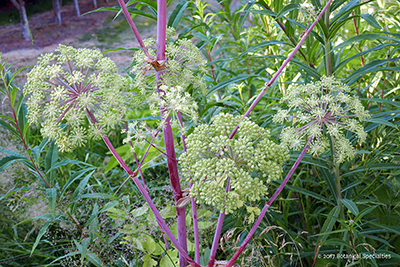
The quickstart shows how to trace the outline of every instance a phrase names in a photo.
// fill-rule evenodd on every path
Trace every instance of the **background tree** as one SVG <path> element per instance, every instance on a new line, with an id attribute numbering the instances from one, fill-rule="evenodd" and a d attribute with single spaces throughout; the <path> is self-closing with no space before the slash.
<path id="1" fill-rule="evenodd" d="M 56 18 L 56 22 L 61 26 L 62 22 L 61 15 L 61 1 L 59 0 L 52 0 L 53 7 L 55 14 Z"/>
<path id="2" fill-rule="evenodd" d="M 77 16 L 80 16 L 80 10 L 78 0 L 74 0 L 73 3 L 74 1 L 74 9 L 76 13 Z"/>
<path id="3" fill-rule="evenodd" d="M 25 1 L 23 0 L 11 0 L 11 1 L 13 4 L 18 10 L 20 15 L 22 30 L 23 36 L 25 40 L 31 40 L 31 38 L 28 20 L 26 11 L 25 6 Z"/>

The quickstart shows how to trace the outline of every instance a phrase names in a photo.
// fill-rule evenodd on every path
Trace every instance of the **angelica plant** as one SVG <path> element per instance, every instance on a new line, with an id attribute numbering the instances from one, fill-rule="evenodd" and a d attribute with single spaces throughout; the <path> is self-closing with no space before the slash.
<path id="1" fill-rule="evenodd" d="M 127 108 L 128 95 L 123 93 L 129 86 L 129 80 L 117 74 L 117 68 L 114 62 L 104 56 L 98 50 L 81 49 L 60 45 L 55 52 L 40 56 L 38 63 L 28 74 L 28 80 L 24 88 L 24 93 L 29 96 L 27 103 L 29 113 L 28 117 L 31 124 L 42 124 L 41 132 L 43 136 L 55 140 L 61 151 L 71 151 L 75 148 L 83 145 L 91 138 L 100 139 L 102 133 L 109 130 L 122 121 L 123 116 Z M 100 127 L 88 124 L 86 119 L 93 111 L 98 117 L 98 123 Z"/>
<path id="2" fill-rule="evenodd" d="M 198 203 L 205 203 L 230 213 L 243 206 L 245 202 L 257 201 L 266 196 L 271 182 L 281 177 L 283 164 L 289 157 L 288 150 L 282 146 L 275 143 L 269 139 L 269 131 L 252 122 L 247 118 L 243 120 L 230 114 L 221 114 L 214 117 L 211 125 L 199 125 L 187 139 L 187 152 L 180 157 L 180 162 L 182 170 L 182 176 L 193 184 L 190 192 L 192 197 L 195 197 Z M 230 140 L 229 136 L 237 124 L 239 129 L 235 137 Z M 230 183 L 230 189 L 226 190 L 228 179 Z"/>
<path id="3" fill-rule="evenodd" d="M 345 131 L 350 131 L 355 133 L 360 142 L 364 142 L 366 138 L 366 133 L 362 125 L 370 116 L 367 110 L 366 111 L 357 96 L 351 96 L 351 88 L 341 83 L 333 77 L 329 77 L 323 76 L 320 81 L 312 84 L 299 85 L 295 85 L 287 94 L 282 97 L 281 102 L 287 104 L 288 109 L 279 109 L 274 118 L 275 123 L 282 123 L 285 121 L 293 121 L 293 126 L 284 128 L 280 136 L 281 141 L 290 148 L 300 148 L 303 144 L 303 138 L 308 138 L 313 137 L 314 140 L 310 146 L 309 153 L 316 155 L 320 155 L 328 150 L 330 146 L 328 135 L 332 138 L 335 149 L 335 153 L 334 158 L 336 163 L 341 163 L 354 157 L 355 153 L 355 149 L 345 135 Z"/>

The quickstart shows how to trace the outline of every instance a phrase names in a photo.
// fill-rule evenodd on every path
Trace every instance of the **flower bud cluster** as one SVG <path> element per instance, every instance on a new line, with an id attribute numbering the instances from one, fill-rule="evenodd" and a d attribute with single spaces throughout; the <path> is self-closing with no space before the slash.
<path id="1" fill-rule="evenodd" d="M 127 95 L 122 94 L 122 89 L 129 87 L 129 80 L 117 74 L 117 68 L 113 61 L 108 58 L 103 57 L 100 51 L 87 49 L 77 49 L 68 46 L 60 45 L 56 52 L 42 55 L 37 64 L 28 74 L 28 80 L 24 88 L 24 94 L 29 95 L 27 103 L 29 113 L 28 117 L 31 124 L 42 124 L 41 132 L 43 136 L 55 140 L 61 151 L 70 151 L 86 143 L 89 138 L 99 138 L 103 132 L 112 128 L 122 120 L 122 115 L 126 110 Z M 96 115 L 99 125 L 88 126 L 86 118 L 89 112 Z"/>
<path id="2" fill-rule="evenodd" d="M 243 206 L 245 202 L 259 200 L 267 194 L 268 188 L 266 184 L 281 177 L 283 164 L 289 157 L 288 150 L 268 139 L 269 132 L 246 118 L 236 117 L 230 114 L 221 114 L 214 117 L 211 125 L 199 125 L 187 139 L 187 152 L 181 155 L 180 162 L 182 169 L 182 176 L 193 184 L 190 195 L 196 198 L 197 203 L 204 203 L 222 209 L 229 213 Z M 239 124 L 239 128 L 233 139 L 228 137 L 235 128 Z M 230 186 L 227 193 L 226 188 L 230 177 Z"/>
<path id="3" fill-rule="evenodd" d="M 314 142 L 310 145 L 309 152 L 314 155 L 319 155 L 327 151 L 329 147 L 328 133 L 334 142 L 336 152 L 334 156 L 337 163 L 343 162 L 354 157 L 355 151 L 350 142 L 345 135 L 345 131 L 354 132 L 360 141 L 364 142 L 366 138 L 366 133 L 361 123 L 370 117 L 369 113 L 364 108 L 358 97 L 349 95 L 351 90 L 348 86 L 341 83 L 332 77 L 327 77 L 323 76 L 320 81 L 314 84 L 298 85 L 294 86 L 287 94 L 282 97 L 281 102 L 287 103 L 288 109 L 280 109 L 274 117 L 274 123 L 282 123 L 289 120 L 294 126 L 285 128 L 282 132 L 280 137 L 283 143 L 290 148 L 299 149 L 303 143 L 304 138 L 314 137 Z M 290 115 L 293 111 L 294 115 Z"/>
<path id="4" fill-rule="evenodd" d="M 192 97 L 186 90 L 191 85 L 195 88 L 205 92 L 206 87 L 206 83 L 200 76 L 196 74 L 196 71 L 205 72 L 205 60 L 203 60 L 199 49 L 189 40 L 185 39 L 179 39 L 173 42 L 170 41 L 175 33 L 174 28 L 168 28 L 167 33 L 167 41 L 165 51 L 165 60 L 156 62 L 160 66 L 157 71 L 149 61 L 156 59 L 156 49 L 152 49 L 155 43 L 154 39 L 146 39 L 144 42 L 152 59 L 148 58 L 143 51 L 137 51 L 134 55 L 134 63 L 131 72 L 135 76 L 134 83 L 134 87 L 139 89 L 141 95 L 146 95 L 147 102 L 154 113 L 159 113 L 160 104 L 165 110 L 171 114 L 178 111 L 190 117 L 193 121 L 197 121 L 197 106 Z M 157 90 L 157 84 L 154 72 L 156 71 L 160 77 L 159 82 L 160 90 Z M 177 119 L 171 122 L 177 124 Z M 162 127 L 164 122 L 160 122 Z"/>

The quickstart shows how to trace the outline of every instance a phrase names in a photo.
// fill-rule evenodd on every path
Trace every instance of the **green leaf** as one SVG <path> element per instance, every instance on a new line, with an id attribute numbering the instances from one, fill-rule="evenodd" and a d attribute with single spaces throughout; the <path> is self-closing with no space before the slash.
<path id="1" fill-rule="evenodd" d="M 381 28 L 382 30 L 382 28 L 377 21 L 374 16 L 373 16 L 369 14 L 363 14 L 361 15 L 360 15 L 365 21 L 373 27 L 374 27 L 380 30 Z"/>
<path id="2" fill-rule="evenodd" d="M 395 233 L 395 234 L 400 236 L 400 226 L 390 226 L 382 224 L 376 223 L 377 222 L 368 221 L 368 223 L 384 230 L 387 230 L 384 232 L 388 232 Z"/>
<path id="3" fill-rule="evenodd" d="M 176 28 L 181 18 L 189 3 L 189 1 L 184 1 L 177 4 L 177 5 L 171 14 L 169 18 L 168 23 L 167 25 L 170 27 Z"/>
<path id="4" fill-rule="evenodd" d="M 201 255 L 200 260 L 200 264 L 203 266 L 207 265 L 208 263 L 209 258 L 211 253 L 211 249 L 207 247 L 205 250 L 203 255 Z"/>
<path id="5" fill-rule="evenodd" d="M 110 49 L 103 51 L 102 54 L 105 54 L 109 52 L 122 51 L 138 51 L 142 49 L 140 48 L 135 47 L 133 48 L 129 48 L 117 47 L 119 48 Z"/>
<path id="6" fill-rule="evenodd" d="M 84 259 L 86 258 L 88 245 L 90 244 L 90 238 L 84 238 L 81 243 L 81 251 L 80 249 L 81 255 L 81 263 L 84 263 Z"/>
<path id="7" fill-rule="evenodd" d="M 283 44 L 290 45 L 289 43 L 281 41 L 276 40 L 273 40 L 269 41 L 265 41 L 249 47 L 249 48 L 240 55 L 240 57 L 244 57 L 242 56 L 246 55 L 251 52 L 256 51 L 262 48 L 273 45 Z"/>
<path id="8" fill-rule="evenodd" d="M 8 123 L 3 120 L 0 119 L 0 125 L 2 126 L 13 134 L 20 139 L 20 136 L 17 130 Z"/>
<path id="9" fill-rule="evenodd" d="M 94 198 L 98 199 L 96 198 L 111 199 L 118 199 L 117 197 L 110 194 L 104 193 L 86 193 L 88 194 L 79 195 L 81 196 L 77 199 L 90 198 Z"/>
<path id="10" fill-rule="evenodd" d="M 198 223 L 198 227 L 201 231 L 202 230 L 206 229 L 214 225 L 216 223 L 209 221 L 199 221 Z"/>
<path id="11" fill-rule="evenodd" d="M 382 103 L 386 103 L 400 108 L 400 103 L 397 102 L 399 101 L 394 101 L 385 99 L 373 98 L 360 98 L 360 100 L 370 101 L 373 102 Z"/>
<path id="12" fill-rule="evenodd" d="M 372 206 L 367 208 L 363 210 L 355 217 L 353 221 L 355 222 L 353 223 L 356 223 L 360 220 L 366 215 L 373 211 L 374 209 L 378 207 L 378 205 L 374 205 L 376 206 Z"/>
<path id="13" fill-rule="evenodd" d="M 12 155 L 13 156 L 8 156 L 1 159 L 0 162 L 0 172 L 4 171 L 6 168 L 14 162 L 17 161 L 24 161 L 28 160 L 24 157 L 20 156 L 16 156 Z"/>
<path id="14" fill-rule="evenodd" d="M 212 95 L 214 93 L 220 89 L 233 83 L 248 79 L 249 78 L 255 77 L 259 77 L 259 75 L 257 74 L 247 74 L 243 75 L 244 74 L 225 80 L 214 87 L 213 87 L 207 95 L 208 96 Z"/>
<path id="15" fill-rule="evenodd" d="M 46 172 L 57 162 L 58 158 L 58 147 L 53 141 L 50 146 L 45 158 L 45 170 Z M 55 173 L 55 171 L 54 169 L 51 173 L 50 171 L 50 181 L 53 181 Z"/>
<path id="16" fill-rule="evenodd" d="M 344 205 L 352 214 L 357 215 L 359 214 L 359 211 L 356 205 L 352 200 L 348 199 L 342 199 L 340 200 Z"/>
<path id="17" fill-rule="evenodd" d="M 172 249 L 168 250 L 165 256 L 161 259 L 160 263 L 160 267 L 178 267 L 179 265 L 178 251 L 176 249 L 170 250 Z"/>
<path id="18" fill-rule="evenodd" d="M 399 39 L 388 36 L 381 34 L 368 33 L 364 34 L 361 34 L 351 37 L 338 45 L 331 50 L 335 50 L 343 48 L 349 45 L 352 45 L 353 43 L 368 40 L 387 40 L 397 42 L 399 41 Z"/>
<path id="19" fill-rule="evenodd" d="M 47 196 L 49 203 L 49 207 L 52 215 L 54 216 L 55 214 L 55 210 L 57 195 L 57 189 L 55 188 L 47 188 L 46 191 Z"/>
<path id="20" fill-rule="evenodd" d="M 151 256 L 147 254 L 145 254 L 142 258 L 143 263 L 143 267 L 152 267 L 157 265 L 157 262 L 151 258 Z"/>
<path id="21" fill-rule="evenodd" d="M 47 174 L 53 170 L 54 170 L 60 167 L 60 166 L 64 166 L 70 164 L 83 164 L 88 165 L 90 164 L 85 164 L 84 162 L 77 160 L 73 160 L 65 159 L 51 166 L 51 168 L 46 172 Z"/>
<path id="22" fill-rule="evenodd" d="M 321 195 L 311 191 L 307 190 L 303 188 L 298 187 L 289 185 L 286 185 L 287 188 L 296 192 L 313 197 L 314 198 L 330 204 L 333 205 L 335 204 L 330 200 L 322 196 Z"/>
<path id="23" fill-rule="evenodd" d="M 337 206 L 331 210 L 321 229 L 320 233 L 323 233 L 332 231 L 332 229 L 336 222 L 340 213 L 340 208 L 341 207 Z M 320 245 L 320 242 L 322 242 L 326 241 L 329 235 L 322 235 L 324 236 L 320 236 L 318 239 L 317 245 Z"/>
<path id="24" fill-rule="evenodd" d="M 51 224 L 53 221 L 51 220 L 49 220 L 45 222 L 40 230 L 38 234 L 35 242 L 32 248 L 30 255 L 32 256 L 33 253 L 35 249 L 39 243 L 43 235 L 44 235 L 48 228 Z"/>
<path id="25" fill-rule="evenodd" d="M 144 214 L 148 211 L 149 208 L 146 206 L 142 206 L 144 207 L 137 208 L 133 210 L 130 212 L 134 218 L 138 217 Z"/>
<path id="26" fill-rule="evenodd" d="M 94 169 L 92 172 L 87 175 L 86 176 L 79 184 L 78 186 L 75 190 L 73 194 L 73 199 L 75 200 L 79 199 L 79 195 L 81 194 L 89 180 L 89 179 L 95 171 Z"/>
<path id="27" fill-rule="evenodd" d="M 148 235 L 143 239 L 142 244 L 143 248 L 150 254 L 152 254 L 156 249 L 156 243 L 152 237 Z"/>
<path id="28" fill-rule="evenodd" d="M 368 119 L 368 122 L 376 123 L 380 125 L 384 125 L 392 127 L 396 129 L 397 129 L 397 126 L 395 124 L 391 123 L 386 120 L 378 118 L 370 118 L 372 119 Z"/>
<path id="29" fill-rule="evenodd" d="M 92 172 L 91 174 L 93 174 L 95 170 L 92 169 L 95 169 L 93 168 L 87 168 L 74 173 L 74 174 L 70 176 L 67 182 L 62 188 L 63 194 L 67 188 L 76 180 L 83 176 L 87 171 L 94 170 Z"/>
<path id="30" fill-rule="evenodd" d="M 275 18 L 276 19 L 278 19 L 282 17 L 287 13 L 293 10 L 299 9 L 300 5 L 296 3 L 291 3 L 287 5 L 280 11 L 279 12 Z"/>
<path id="31" fill-rule="evenodd" d="M 392 163 L 377 163 L 370 166 L 363 166 L 355 169 L 349 172 L 342 174 L 342 177 L 348 177 L 346 176 L 354 177 L 354 174 L 361 172 L 364 172 L 365 174 L 370 171 L 377 170 L 381 171 L 383 170 L 396 169 L 400 169 L 400 165 L 399 165 Z"/>
<path id="32" fill-rule="evenodd" d="M 133 7 L 127 7 L 128 10 L 130 14 L 140 15 L 151 19 L 153 20 L 157 20 L 157 18 L 155 16 L 151 15 Z M 110 11 L 119 12 L 119 14 L 122 10 L 120 6 L 116 6 L 112 7 L 101 7 L 97 9 L 89 11 L 82 15 L 85 15 L 96 12 L 103 11 Z"/>

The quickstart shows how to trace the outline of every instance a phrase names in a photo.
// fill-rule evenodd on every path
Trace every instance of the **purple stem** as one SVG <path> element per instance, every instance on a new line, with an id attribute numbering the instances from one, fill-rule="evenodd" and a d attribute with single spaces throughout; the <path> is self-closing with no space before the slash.
<path id="1" fill-rule="evenodd" d="M 145 55 L 149 58 L 151 58 L 151 56 L 148 51 L 144 44 L 142 39 L 137 29 L 123 0 L 118 0 L 119 3 L 128 22 L 132 30 L 142 49 Z"/>
<path id="2" fill-rule="evenodd" d="M 296 46 L 282 65 L 274 75 L 269 82 L 265 84 L 265 86 L 254 101 L 243 117 L 244 118 L 249 116 L 249 115 L 253 110 L 267 90 L 278 77 L 301 46 L 311 32 L 312 30 L 321 18 L 323 14 L 329 6 L 333 0 L 329 0 L 318 16 L 317 18 L 303 36 L 299 43 Z M 229 137 L 229 138 L 233 138 L 239 128 L 239 126 L 237 126 L 234 130 Z"/>
<path id="3" fill-rule="evenodd" d="M 196 204 L 194 196 L 193 198 L 191 198 L 192 213 L 193 227 L 194 232 L 195 252 L 195 261 L 200 264 L 200 253 L 199 236 L 199 232 L 197 214 L 197 209 Z M 185 153 L 187 150 L 186 141 L 186 136 L 182 132 L 182 141 Z M 180 111 L 177 112 L 177 113 L 180 125 L 183 130 L 183 123 Z M 192 187 L 192 183 L 189 183 L 189 186 Z"/>
<path id="4" fill-rule="evenodd" d="M 305 155 L 310 143 L 312 142 L 313 138 L 314 137 L 310 137 L 305 146 L 303 150 L 285 178 L 278 188 L 270 199 L 265 205 L 262 210 L 259 216 L 248 234 L 242 244 L 234 255 L 228 262 L 224 267 L 229 267 L 233 265 L 235 261 L 240 255 L 249 242 L 261 222 L 267 211 L 274 201 L 278 196 L 285 186 L 291 177 L 298 166 L 302 159 Z"/>
<path id="5" fill-rule="evenodd" d="M 172 186 L 174 198 L 176 204 L 182 197 L 182 193 L 176 158 L 173 132 L 170 123 L 170 116 L 165 118 L 166 125 L 163 131 L 164 140 L 166 152 L 169 157 L 167 157 L 167 161 L 171 186 Z M 167 9 L 166 0 L 157 0 L 158 7 L 157 14 L 158 15 L 157 22 L 157 60 L 158 62 L 166 60 L 165 59 L 166 27 L 167 27 Z M 185 253 L 187 256 L 187 234 L 186 223 L 185 206 L 181 207 L 176 207 L 177 217 L 177 225 L 178 239 L 180 246 L 184 249 L 185 255 L 179 250 L 179 266 L 184 267 L 188 265 Z M 161 76 L 161 72 L 156 71 L 157 88 L 160 94 Z M 160 108 L 161 119 L 163 120 L 164 110 Z"/>
<path id="6" fill-rule="evenodd" d="M 135 184 L 145 199 L 150 208 L 155 216 L 160 228 L 165 232 L 179 252 L 179 253 L 184 259 L 195 267 L 202 267 L 194 261 L 187 253 L 187 249 L 184 249 L 177 240 L 167 225 L 159 212 L 151 199 L 150 195 L 141 183 L 137 177 L 135 177 L 135 173 L 131 170 L 120 156 L 111 143 L 107 136 L 103 132 L 102 137 L 110 151 L 122 167 L 133 180 Z M 95 126 L 99 124 L 91 111 L 87 109 L 86 111 L 88 115 L 90 120 Z"/>
<path id="7" fill-rule="evenodd" d="M 210 254 L 209 262 L 208 263 L 208 267 L 213 267 L 214 265 L 216 253 L 218 246 L 219 241 L 222 229 L 225 216 L 225 210 L 221 211 L 223 212 L 220 212 L 216 229 L 212 246 Z M 229 177 L 227 182 L 226 191 L 227 192 L 229 191 L 230 187 L 230 177 Z"/>

